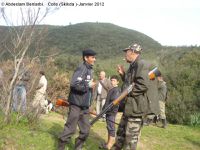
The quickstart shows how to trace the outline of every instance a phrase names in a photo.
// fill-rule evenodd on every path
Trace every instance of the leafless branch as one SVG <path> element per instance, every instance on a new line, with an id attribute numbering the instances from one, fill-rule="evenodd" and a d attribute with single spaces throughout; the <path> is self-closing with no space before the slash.
<path id="1" fill-rule="evenodd" d="M 39 41 L 40 42 L 44 37 L 39 35 L 44 32 L 42 30 L 37 32 L 35 29 L 36 24 L 40 23 L 47 15 L 48 14 L 50 9 L 46 9 L 45 11 L 40 8 L 19 8 L 21 21 L 21 25 L 19 26 L 14 26 L 15 22 L 9 19 L 9 17 L 6 13 L 5 8 L 0 8 L 1 15 L 9 29 L 9 39 L 10 43 L 7 44 L 9 45 L 5 45 L 6 49 L 11 55 L 13 57 L 14 67 L 14 75 L 13 75 L 9 85 L 8 84 L 6 99 L 5 116 L 6 116 L 4 121 L 7 122 L 9 119 L 9 115 L 11 110 L 10 105 L 11 107 L 12 92 L 19 74 L 20 67 L 21 67 L 23 63 L 22 63 L 31 45 L 32 44 Z M 36 55 L 36 51 L 42 53 L 39 49 L 39 42 L 36 47 L 34 55 L 35 53 Z M 39 37 L 38 41 L 33 38 L 36 38 Z M 36 78 L 31 82 L 35 82 Z M 33 55 L 33 59 L 36 58 Z M 31 90 L 34 87 L 32 86 Z"/>

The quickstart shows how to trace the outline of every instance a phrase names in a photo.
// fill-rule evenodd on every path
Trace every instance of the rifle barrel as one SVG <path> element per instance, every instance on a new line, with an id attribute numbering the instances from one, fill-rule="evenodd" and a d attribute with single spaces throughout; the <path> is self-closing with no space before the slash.
<path id="1" fill-rule="evenodd" d="M 96 116 L 90 123 L 91 126 L 105 114 L 109 109 L 113 107 L 113 103 L 110 103 L 107 107 Z"/>
<path id="2" fill-rule="evenodd" d="M 123 100 L 132 90 L 133 89 L 133 85 L 132 84 L 130 85 L 122 92 L 120 96 L 107 106 L 104 110 L 100 112 L 101 113 L 97 115 L 90 123 L 91 126 L 99 119 L 110 109 L 114 106 L 119 104 L 119 102 Z"/>

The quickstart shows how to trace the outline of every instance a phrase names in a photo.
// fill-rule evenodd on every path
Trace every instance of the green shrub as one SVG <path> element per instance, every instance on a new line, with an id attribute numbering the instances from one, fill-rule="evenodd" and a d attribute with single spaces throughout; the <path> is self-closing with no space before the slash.
<path id="1" fill-rule="evenodd" d="M 183 53 L 183 49 L 180 53 L 180 51 L 171 55 L 173 56 L 172 58 L 170 54 L 167 55 L 169 56 L 164 58 L 166 59 L 159 60 L 167 63 L 163 63 L 163 68 L 165 68 L 165 72 L 163 73 L 166 78 L 164 79 L 166 80 L 169 92 L 169 96 L 166 109 L 168 121 L 172 123 L 183 124 L 195 124 L 197 123 L 196 118 L 199 118 L 195 115 L 195 112 L 199 112 L 200 108 L 200 104 L 199 106 L 200 101 L 199 97 L 200 85 L 199 79 L 200 69 L 199 71 L 200 63 L 200 52 L 195 50 L 193 51 Z"/>
<path id="2" fill-rule="evenodd" d="M 199 126 L 200 124 L 200 112 L 197 112 L 193 114 L 190 116 L 190 125 L 195 126 Z"/>

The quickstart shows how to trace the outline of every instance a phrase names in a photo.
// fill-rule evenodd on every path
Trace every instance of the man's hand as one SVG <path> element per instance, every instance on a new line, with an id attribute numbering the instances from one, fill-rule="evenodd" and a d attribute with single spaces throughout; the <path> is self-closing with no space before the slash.
<path id="1" fill-rule="evenodd" d="M 121 65 L 117 65 L 117 71 L 120 75 L 124 75 L 125 71 L 124 72 L 124 67 Z"/>
<path id="2" fill-rule="evenodd" d="M 90 88 L 94 88 L 96 86 L 96 82 L 92 81 L 94 80 L 92 78 L 90 82 L 89 81 L 89 86 Z"/>

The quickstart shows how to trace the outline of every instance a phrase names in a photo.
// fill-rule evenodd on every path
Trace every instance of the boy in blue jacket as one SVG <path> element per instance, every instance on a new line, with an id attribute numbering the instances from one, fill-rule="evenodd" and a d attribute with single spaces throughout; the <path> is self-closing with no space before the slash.
<path id="1" fill-rule="evenodd" d="M 117 112 L 118 112 L 118 104 L 117 106 L 113 106 L 110 110 L 106 112 L 106 121 L 108 133 L 108 139 L 106 144 L 101 146 L 101 148 L 107 149 L 111 149 L 111 148 L 113 145 L 115 141 L 115 124 L 114 124 Z M 117 75 L 113 75 L 111 78 L 112 89 L 109 90 L 106 100 L 104 107 L 103 105 L 103 110 L 111 103 L 120 95 L 120 88 L 118 87 L 119 81 L 119 79 Z"/>

